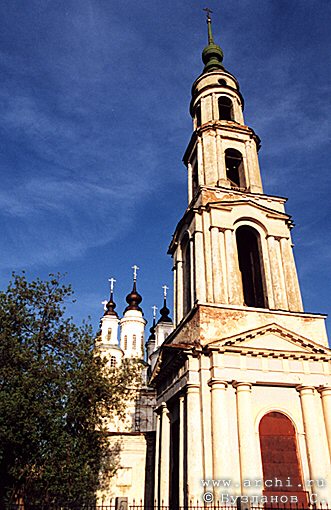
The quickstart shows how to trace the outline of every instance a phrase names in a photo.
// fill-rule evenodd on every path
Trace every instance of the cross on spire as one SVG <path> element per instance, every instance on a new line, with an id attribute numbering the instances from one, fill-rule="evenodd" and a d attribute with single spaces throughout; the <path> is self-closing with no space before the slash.
<path id="1" fill-rule="evenodd" d="M 133 278 L 135 282 L 137 279 L 137 272 L 140 268 L 136 265 L 134 265 L 133 267 L 132 265 L 133 273 Z"/>
<path id="2" fill-rule="evenodd" d="M 168 289 L 170 288 L 165 285 L 162 286 L 164 297 L 165 299 L 167 296 L 167 290 L 170 290 Z"/>
<path id="3" fill-rule="evenodd" d="M 158 308 L 155 304 L 153 307 L 152 305 L 153 314 L 153 316 L 154 320 L 156 317 L 156 313 Z"/>
<path id="4" fill-rule="evenodd" d="M 103 305 L 104 309 L 105 312 L 107 308 L 106 306 L 108 302 L 109 301 L 105 300 L 100 303 Z"/>
<path id="5" fill-rule="evenodd" d="M 110 285 L 110 289 L 111 293 L 113 293 L 114 287 L 115 282 L 116 284 L 116 279 L 114 279 L 113 277 L 108 279 Z"/>
<path id="6" fill-rule="evenodd" d="M 203 8 L 203 12 L 204 10 L 207 14 L 207 21 L 211 21 L 211 19 L 210 14 L 214 12 L 209 8 L 207 7 L 205 8 Z"/>

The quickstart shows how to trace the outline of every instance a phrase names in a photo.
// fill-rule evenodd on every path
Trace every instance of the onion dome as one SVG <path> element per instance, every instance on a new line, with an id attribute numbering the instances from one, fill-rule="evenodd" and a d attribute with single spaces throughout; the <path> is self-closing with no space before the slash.
<path id="1" fill-rule="evenodd" d="M 131 292 L 127 295 L 126 300 L 128 304 L 129 305 L 125 308 L 124 313 L 128 311 L 129 310 L 137 310 L 141 312 L 143 311 L 139 305 L 142 301 L 142 297 L 137 291 L 136 287 L 136 283 L 135 279 L 133 283 L 133 288 Z"/>
<path id="2" fill-rule="evenodd" d="M 204 49 L 202 53 L 202 60 L 205 65 L 203 73 L 207 73 L 211 71 L 219 69 L 224 70 L 224 67 L 222 63 L 223 59 L 223 52 L 220 46 L 214 43 L 212 32 L 210 14 L 211 10 L 207 9 L 207 14 L 208 36 L 208 45 Z"/>
<path id="3" fill-rule="evenodd" d="M 163 306 L 160 310 L 161 317 L 160 318 L 158 321 L 158 323 L 163 322 L 172 322 L 171 318 L 169 316 L 170 311 L 168 307 L 167 306 L 166 299 L 166 295 L 164 298 L 164 302 Z"/>
<path id="4" fill-rule="evenodd" d="M 118 315 L 116 311 L 115 312 L 116 304 L 113 298 L 113 291 L 111 291 L 109 300 L 105 305 L 105 309 L 104 316 L 116 316 L 118 319 Z"/>
<path id="5" fill-rule="evenodd" d="M 155 317 L 153 317 L 153 321 L 152 326 L 149 331 L 150 331 L 150 336 L 149 334 L 148 342 L 151 341 L 155 341 L 155 333 L 156 321 Z"/>

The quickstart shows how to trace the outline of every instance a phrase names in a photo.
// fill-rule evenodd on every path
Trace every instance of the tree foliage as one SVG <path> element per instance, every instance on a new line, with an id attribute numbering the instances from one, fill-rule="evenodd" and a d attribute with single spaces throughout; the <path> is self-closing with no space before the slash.
<path id="1" fill-rule="evenodd" d="M 0 481 L 0 508 L 7 501 L 23 500 L 26 504 L 61 504 L 72 502 L 79 504 L 92 499 L 102 477 L 111 476 L 116 468 L 116 452 L 108 450 L 105 416 L 121 415 L 132 390 L 137 381 L 139 369 L 135 363 L 126 361 L 118 368 L 108 368 L 103 360 L 93 352 L 94 337 L 90 326 L 86 323 L 78 327 L 65 314 L 65 303 L 72 299 L 72 288 L 62 283 L 61 275 L 51 275 L 47 281 L 37 280 L 28 282 L 24 274 L 14 276 L 6 291 L 0 293 Z"/>

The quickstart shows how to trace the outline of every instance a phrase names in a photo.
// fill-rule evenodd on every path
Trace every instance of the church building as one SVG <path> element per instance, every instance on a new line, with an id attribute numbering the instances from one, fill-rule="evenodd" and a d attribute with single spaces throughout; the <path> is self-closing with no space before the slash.
<path id="1" fill-rule="evenodd" d="M 193 132 L 183 160 L 187 169 L 188 201 L 186 210 L 176 227 L 169 249 L 173 262 L 174 286 L 174 307 L 172 324 L 166 302 L 159 322 L 153 325 L 147 345 L 148 380 L 142 394 L 149 402 L 145 409 L 146 427 L 139 429 L 136 442 L 144 475 L 137 480 L 132 469 L 131 485 L 149 484 L 148 501 L 155 499 L 158 506 L 187 507 L 192 501 L 200 503 L 218 501 L 223 505 L 274 503 L 284 505 L 331 504 L 331 353 L 326 332 L 325 315 L 306 313 L 303 309 L 291 238 L 292 221 L 285 209 L 286 198 L 266 194 L 263 190 L 258 156 L 260 137 L 243 121 L 244 102 L 237 79 L 224 67 L 222 50 L 213 40 L 210 15 L 207 14 L 208 44 L 202 52 L 203 72 L 193 83 L 190 110 L 193 121 Z M 121 324 L 120 346 L 117 342 L 118 317 L 115 311 L 112 292 L 102 321 L 101 343 L 110 349 L 115 363 L 123 356 L 143 356 L 145 321 L 143 317 L 134 277 L 134 284 Z M 132 498 L 134 491 L 128 486 L 119 495 Z M 145 488 L 133 496 L 138 500 L 146 496 Z M 148 447 L 146 438 L 149 433 L 151 442 Z"/>

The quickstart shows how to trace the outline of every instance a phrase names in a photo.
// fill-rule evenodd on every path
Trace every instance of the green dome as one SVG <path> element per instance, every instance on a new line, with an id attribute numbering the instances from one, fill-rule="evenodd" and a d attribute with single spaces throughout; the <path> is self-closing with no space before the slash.
<path id="1" fill-rule="evenodd" d="M 204 49 L 202 53 L 202 60 L 205 65 L 203 73 L 206 73 L 218 69 L 224 70 L 224 67 L 222 63 L 223 59 L 223 52 L 220 46 L 214 43 L 211 26 L 211 19 L 208 13 L 207 19 L 208 31 L 208 45 Z"/>

